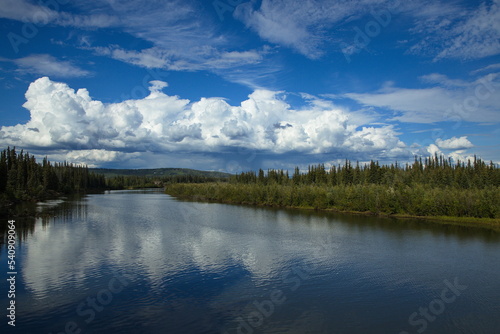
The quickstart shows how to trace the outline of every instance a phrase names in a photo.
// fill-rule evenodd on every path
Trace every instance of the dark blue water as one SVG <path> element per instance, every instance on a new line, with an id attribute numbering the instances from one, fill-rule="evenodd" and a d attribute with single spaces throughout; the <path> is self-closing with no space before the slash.
<path id="1" fill-rule="evenodd" d="M 413 221 L 376 218 L 179 201 L 158 191 L 118 191 L 56 203 L 49 209 L 54 216 L 34 221 L 17 220 L 16 327 L 8 326 L 7 250 L 4 243 L 1 248 L 0 275 L 1 333 L 301 333 L 489 333 L 500 333 L 500 238 L 498 232 Z"/>

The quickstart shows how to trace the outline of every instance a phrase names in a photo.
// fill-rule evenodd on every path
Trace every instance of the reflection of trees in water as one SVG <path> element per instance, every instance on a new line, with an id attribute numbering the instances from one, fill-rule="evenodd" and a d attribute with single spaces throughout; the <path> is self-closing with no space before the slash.
<path id="1" fill-rule="evenodd" d="M 307 224 L 311 226 L 321 226 L 332 225 L 333 221 L 352 232 L 358 231 L 378 231 L 382 230 L 393 235 L 403 237 L 411 233 L 431 233 L 436 236 L 448 235 L 457 237 L 462 241 L 473 239 L 477 239 L 489 243 L 498 243 L 500 240 L 500 234 L 498 230 L 481 226 L 475 226 L 474 223 L 467 224 L 462 222 L 456 224 L 452 222 L 448 222 L 436 223 L 429 219 L 386 217 L 380 217 L 361 214 L 344 213 L 324 211 L 319 211 L 303 209 L 293 209 L 265 208 L 265 210 L 273 210 L 277 212 L 277 215 L 293 224 Z M 323 248 L 330 243 L 328 240 L 320 240 L 320 247 Z"/>
<path id="2" fill-rule="evenodd" d="M 66 201 L 55 207 L 51 209 L 44 211 L 52 216 L 56 216 L 58 221 L 61 222 L 87 221 L 88 215 L 88 207 L 85 201 Z"/>
<path id="3" fill-rule="evenodd" d="M 36 221 L 36 203 L 21 203 L 19 204 L 10 206 L 6 208 L 4 207 L 0 213 L 0 252 L 2 252 L 4 244 L 6 244 L 8 239 L 8 220 L 15 220 L 16 232 L 17 237 L 16 244 L 18 245 L 26 239 L 26 237 L 34 232 Z"/>
<path id="4" fill-rule="evenodd" d="M 20 218 L 15 218 L 16 234 L 17 237 L 16 242 L 16 247 L 20 244 L 30 235 L 35 232 L 35 225 L 38 218 L 32 217 L 24 217 Z M 0 255 L 3 250 L 4 244 L 6 244 L 8 239 L 8 221 L 11 218 L 2 218 L 0 225 Z"/>
<path id="5" fill-rule="evenodd" d="M 4 246 L 7 242 L 8 238 L 8 220 L 15 220 L 16 232 L 16 246 L 21 244 L 30 236 L 35 232 L 35 226 L 37 223 L 41 223 L 42 227 L 46 227 L 51 221 L 55 215 L 62 216 L 64 221 L 68 221 L 74 219 L 73 205 L 71 205 L 72 209 L 59 211 L 58 205 L 54 206 L 40 206 L 35 203 L 25 202 L 10 206 L 7 208 L 3 208 L 0 213 L 0 254 L 4 250 Z M 81 208 L 77 208 L 76 212 L 82 212 Z M 62 204 L 69 204 L 64 202 Z"/>
<path id="6" fill-rule="evenodd" d="M 54 221 L 54 217 L 58 217 L 62 222 L 86 219 L 87 215 L 86 204 L 79 202 L 66 201 L 62 202 L 56 201 L 52 204 L 49 202 L 42 205 L 38 205 L 30 202 L 20 203 L 3 209 L 0 213 L 0 255 L 8 239 L 8 220 L 15 220 L 16 232 L 16 245 L 19 245 L 35 232 L 35 225 L 40 222 L 43 229 L 49 225 L 51 221 Z"/>

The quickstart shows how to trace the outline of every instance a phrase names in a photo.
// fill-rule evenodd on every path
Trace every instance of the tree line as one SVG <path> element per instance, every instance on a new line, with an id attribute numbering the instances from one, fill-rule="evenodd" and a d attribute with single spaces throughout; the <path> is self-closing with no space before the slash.
<path id="1" fill-rule="evenodd" d="M 128 189 L 151 188 L 161 188 L 168 184 L 183 183 L 197 183 L 220 182 L 226 182 L 228 179 L 224 177 L 217 177 L 198 175 L 184 174 L 186 175 L 174 175 L 157 177 L 145 176 L 114 176 L 106 179 L 106 185 L 108 189 Z"/>
<path id="2" fill-rule="evenodd" d="M 52 163 L 45 157 L 41 163 L 37 162 L 34 155 L 8 147 L 0 152 L 0 203 L 6 204 L 12 202 L 35 200 L 39 200 L 63 194 L 76 193 L 93 190 L 161 187 L 165 184 L 176 183 L 198 183 L 223 181 L 225 178 L 186 174 L 159 177 L 143 176 L 116 176 L 107 178 L 102 174 L 91 172 L 87 166 L 74 164 L 66 162 L 58 163 Z"/>
<path id="3" fill-rule="evenodd" d="M 231 177 L 229 183 L 185 184 L 172 184 L 166 186 L 166 193 L 176 196 L 236 203 L 264 205 L 282 207 L 292 207 L 364 212 L 379 214 L 398 214 L 402 215 L 500 218 L 500 170 L 493 162 L 487 163 L 477 158 L 454 163 L 449 159 L 437 155 L 430 157 L 416 158 L 412 164 L 400 164 L 382 165 L 375 161 L 363 165 L 346 160 L 344 164 L 326 169 L 323 164 L 308 167 L 307 172 L 301 172 L 297 167 L 291 176 L 286 170 L 250 171 Z"/>
<path id="4" fill-rule="evenodd" d="M 61 163 L 52 163 L 45 157 L 41 164 L 37 162 L 34 156 L 23 151 L 17 152 L 15 148 L 8 147 L 0 152 L 0 199 L 4 202 L 33 200 L 37 200 L 64 194 L 88 191 L 94 189 L 104 189 L 106 185 L 104 176 L 90 172 L 87 166 L 74 164 L 65 162 Z"/>
<path id="5" fill-rule="evenodd" d="M 265 172 L 261 169 L 257 172 L 252 171 L 244 172 L 231 178 L 231 182 L 248 184 L 255 183 L 259 184 L 302 185 L 328 185 L 332 186 L 349 185 L 359 185 L 374 184 L 390 186 L 422 184 L 438 187 L 450 187 L 464 189 L 484 188 L 490 186 L 500 186 L 500 170 L 491 160 L 488 164 L 476 157 L 471 161 L 459 161 L 452 163 L 451 159 L 446 159 L 442 156 L 425 157 L 424 159 L 415 157 L 414 163 L 401 165 L 396 163 L 389 165 L 380 165 L 378 161 L 374 161 L 361 165 L 358 161 L 354 164 L 347 159 L 343 165 L 333 166 L 327 170 L 323 164 L 308 166 L 308 172 L 302 173 L 297 166 L 290 178 L 288 171 L 271 169 Z"/>

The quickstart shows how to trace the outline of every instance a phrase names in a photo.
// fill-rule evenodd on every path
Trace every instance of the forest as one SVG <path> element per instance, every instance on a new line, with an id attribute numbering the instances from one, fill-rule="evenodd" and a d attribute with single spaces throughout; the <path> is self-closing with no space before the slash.
<path id="1" fill-rule="evenodd" d="M 401 164 L 381 165 L 375 161 L 363 165 L 346 160 L 343 165 L 334 166 L 327 170 L 323 164 L 309 167 L 307 172 L 301 172 L 297 167 L 292 175 L 283 170 L 254 171 L 244 172 L 230 178 L 229 182 L 197 184 L 166 184 L 165 191 L 170 195 L 200 200 L 210 200 L 231 203 L 261 205 L 280 207 L 308 208 L 367 213 L 383 215 L 438 216 L 459 217 L 500 218 L 500 169 L 492 162 L 486 163 L 480 159 L 453 162 L 449 159 L 436 155 L 430 157 L 416 158 L 412 164 Z"/>
<path id="2" fill-rule="evenodd" d="M 120 175 L 109 177 L 90 171 L 88 167 L 65 162 L 52 164 L 46 157 L 39 164 L 33 155 L 8 147 L 0 153 L 0 205 L 6 205 L 16 202 L 47 199 L 66 194 L 108 189 L 123 189 L 157 187 L 164 187 L 166 193 L 177 197 L 242 204 L 334 210 L 389 215 L 468 217 L 500 219 L 500 169 L 492 162 L 487 163 L 475 157 L 471 160 L 454 162 L 441 156 L 417 158 L 410 164 L 380 165 L 376 160 L 366 164 L 346 160 L 344 164 L 327 168 L 322 164 L 311 166 L 303 173 L 297 166 L 291 175 L 285 170 L 250 171 L 228 177 L 219 177 L 215 174 L 187 174 L 156 177 L 131 175 Z"/>
<path id="3" fill-rule="evenodd" d="M 178 183 L 196 183 L 219 182 L 224 182 L 228 180 L 228 178 L 224 176 L 210 176 L 191 174 L 186 174 L 184 175 L 178 175 L 156 176 L 155 177 L 149 176 L 125 175 L 120 175 L 106 178 L 106 187 L 113 190 L 124 189 L 156 188 L 160 188 L 167 184 Z"/>
<path id="4" fill-rule="evenodd" d="M 178 175 L 154 176 L 132 175 L 115 175 L 107 177 L 105 173 L 99 173 L 99 171 L 114 172 L 133 172 L 140 174 L 149 170 L 106 170 L 100 169 L 92 170 L 85 166 L 65 162 L 61 163 L 52 163 L 45 157 L 40 165 L 33 156 L 23 151 L 17 152 L 15 148 L 10 147 L 0 152 L 0 204 L 6 205 L 15 202 L 39 200 L 56 197 L 63 194 L 79 193 L 98 190 L 115 189 L 159 188 L 168 183 L 192 183 L 221 182 L 227 179 L 227 174 L 221 173 L 179 169 L 175 171 Z"/>
<path id="5" fill-rule="evenodd" d="M 34 156 L 23 151 L 17 152 L 15 148 L 8 147 L 0 153 L 0 204 L 5 205 L 14 202 L 37 200 L 56 197 L 62 194 L 76 193 L 106 188 L 106 182 L 104 176 L 90 172 L 87 166 L 75 165 L 67 162 L 59 163 L 52 163 L 45 157 L 41 164 L 37 162 Z"/>

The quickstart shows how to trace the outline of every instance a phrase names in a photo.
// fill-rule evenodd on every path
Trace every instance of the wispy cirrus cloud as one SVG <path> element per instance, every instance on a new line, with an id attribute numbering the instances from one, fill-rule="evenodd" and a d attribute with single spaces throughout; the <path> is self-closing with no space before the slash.
<path id="1" fill-rule="evenodd" d="M 255 8 L 255 1 L 248 2 L 237 6 L 234 16 L 259 35 L 262 39 L 279 45 L 290 48 L 311 59 L 317 59 L 325 54 L 325 48 L 332 40 L 332 33 L 328 31 L 335 25 L 364 15 L 369 12 L 371 6 L 376 6 L 384 3 L 384 0 L 351 0 L 339 2 L 316 0 L 291 1 L 281 0 L 275 1 L 263 0 L 259 8 Z"/>
<path id="2" fill-rule="evenodd" d="M 490 2 L 481 2 L 474 8 L 467 8 L 456 3 L 448 4 L 441 2 L 433 3 L 430 8 L 436 8 L 424 19 L 419 21 L 411 31 L 422 39 L 409 49 L 409 53 L 433 56 L 434 61 L 451 58 L 467 60 L 478 59 L 499 54 L 500 50 L 500 0 L 494 0 Z M 418 11 L 413 14 L 418 18 Z"/>
<path id="3" fill-rule="evenodd" d="M 198 55 L 199 59 L 191 59 L 190 62 L 185 59 L 175 59 L 170 51 L 158 47 L 154 47 L 138 51 L 134 50 L 126 50 L 117 45 L 113 45 L 106 47 L 100 47 L 86 48 L 95 51 L 99 55 L 108 56 L 114 59 L 142 67 L 149 68 L 160 68 L 177 71 L 190 70 L 214 70 L 227 69 L 242 66 L 256 64 L 260 63 L 267 52 L 265 47 L 261 50 L 233 51 L 220 51 L 214 48 L 206 48 L 203 52 Z"/>
<path id="4" fill-rule="evenodd" d="M 0 61 L 14 63 L 17 67 L 17 72 L 24 74 L 33 74 L 41 76 L 52 76 L 60 78 L 85 77 L 91 75 L 91 72 L 80 68 L 72 63 L 71 61 L 61 60 L 47 54 L 34 54 L 22 58 L 12 59 L 0 58 Z"/>
<path id="5" fill-rule="evenodd" d="M 431 87 L 421 88 L 406 88 L 394 87 L 390 85 L 375 92 L 365 93 L 348 93 L 344 96 L 356 101 L 366 107 L 372 107 L 386 109 L 394 112 L 391 120 L 410 123 L 432 123 L 445 121 L 492 122 L 497 123 L 499 119 L 500 101 L 500 73 L 492 73 L 469 81 L 453 79 L 441 74 L 435 73 L 421 77 L 422 81 L 431 84 Z"/>
<path id="6" fill-rule="evenodd" d="M 50 24 L 64 26 L 68 26 L 80 28 L 103 28 L 117 25 L 119 21 L 115 16 L 102 13 L 93 13 L 77 15 L 67 12 L 64 6 L 68 3 L 64 1 L 54 1 L 48 6 L 44 6 L 41 1 L 36 4 L 26 0 L 0 0 L 0 18 L 2 18 L 42 25 Z"/>
<path id="7" fill-rule="evenodd" d="M 489 65 L 478 69 L 470 72 L 470 75 L 475 75 L 479 73 L 490 72 L 498 72 L 499 69 L 500 71 L 500 63 L 495 63 L 497 64 L 491 64 Z"/>
<path id="8" fill-rule="evenodd" d="M 119 45 L 92 46 L 97 52 L 115 59 L 139 66 L 150 68 L 162 68 L 175 71 L 212 71 L 229 81 L 239 83 L 253 88 L 263 86 L 269 76 L 280 70 L 280 66 L 267 57 L 270 53 L 270 48 L 265 45 L 255 48 L 234 47 L 243 44 L 234 37 L 220 33 L 219 29 L 207 15 L 200 15 L 200 3 L 192 0 L 186 1 L 127 1 L 101 0 L 100 10 L 105 13 L 110 9 L 121 19 L 121 29 L 134 36 L 152 43 L 153 47 L 140 50 L 131 50 Z M 261 66 L 265 60 L 267 65 Z M 90 5 L 82 4 L 83 8 Z"/>
<path id="9" fill-rule="evenodd" d="M 18 1 L 0 0 L 1 5 L 12 9 L 0 16 L 6 18 L 20 21 L 27 20 L 33 23 L 49 24 L 56 26 L 70 26 L 83 29 L 96 29 L 109 27 L 125 32 L 154 46 L 143 49 L 131 48 L 127 45 L 112 44 L 106 45 L 95 45 L 91 39 L 86 38 L 85 43 L 76 47 L 93 51 L 97 54 L 137 66 L 148 68 L 161 68 L 177 71 L 193 71 L 208 70 L 227 78 L 231 81 L 247 84 L 253 87 L 260 86 L 259 82 L 266 76 L 279 68 L 271 69 L 272 65 L 268 64 L 265 68 L 258 66 L 269 53 L 266 46 L 250 49 L 232 47 L 234 40 L 218 32 L 216 26 L 205 16 L 200 16 L 200 3 L 196 1 L 142 1 L 98 0 L 66 4 L 78 9 L 81 14 L 67 13 L 63 5 L 58 6 L 58 11 L 23 0 Z M 247 73 L 232 70 L 243 67 L 252 67 Z M 44 75 L 52 75 L 49 73 L 35 72 Z"/>
<path id="10" fill-rule="evenodd" d="M 254 0 L 237 6 L 234 16 L 259 35 L 263 40 L 292 49 L 308 58 L 315 59 L 322 57 L 328 52 L 331 44 L 346 43 L 351 46 L 354 33 L 347 39 L 344 35 L 349 23 L 357 24 L 362 31 L 367 20 L 377 20 L 373 13 L 389 12 L 388 25 L 396 17 L 403 18 L 407 23 L 405 29 L 415 37 L 407 42 L 408 52 L 414 54 L 433 57 L 435 61 L 442 59 L 455 58 L 467 60 L 483 58 L 500 53 L 500 11 L 499 0 L 491 2 L 482 2 L 468 7 L 457 1 L 452 2 L 421 0 L 406 2 L 391 0 L 363 0 L 331 1 L 322 0 L 288 1 L 282 0 L 276 1 L 264 0 L 258 5 Z"/>

